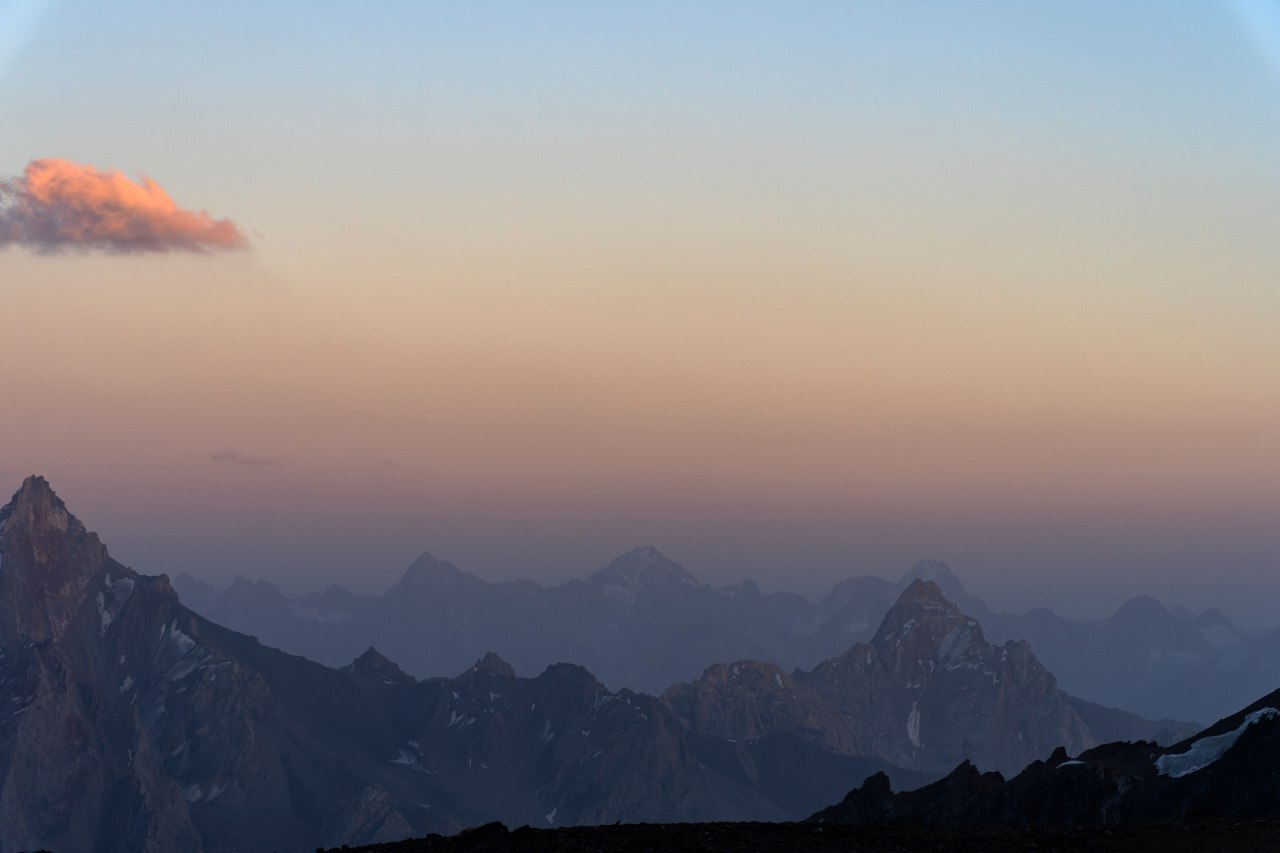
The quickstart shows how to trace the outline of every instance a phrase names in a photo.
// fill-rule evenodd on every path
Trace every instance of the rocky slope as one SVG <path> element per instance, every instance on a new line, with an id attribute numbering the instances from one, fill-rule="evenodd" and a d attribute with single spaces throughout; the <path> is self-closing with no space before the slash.
<path id="1" fill-rule="evenodd" d="M 935 582 L 915 579 L 901 595 L 869 643 L 860 643 L 809 671 L 785 672 L 774 664 L 747 661 L 711 666 L 698 681 L 668 689 L 663 698 L 696 730 L 711 734 L 752 738 L 781 733 L 795 734 L 837 753 L 876 756 L 905 767 L 944 772 L 966 758 L 987 769 L 1012 771 L 1061 744 L 1076 752 L 1122 734 L 1173 739 L 1180 729 L 1177 723 L 1153 723 L 1132 715 L 1079 702 L 1060 691 L 1052 674 L 1039 663 L 1025 642 L 1015 641 L 997 647 L 987 642 L 978 623 L 945 598 Z"/>
<path id="2" fill-rule="evenodd" d="M 1280 694 L 1279 690 L 1184 741 L 1168 747 L 1145 741 L 1109 743 L 1075 755 L 1060 747 L 1045 761 L 1036 760 L 1007 782 L 999 773 L 982 773 L 966 761 L 944 779 L 920 789 L 894 794 L 881 776 L 871 777 L 841 802 L 813 816 L 813 822 L 856 824 L 894 823 L 921 826 L 978 826 L 1032 827 L 1151 822 L 1199 816 L 1224 816 L 1257 819 L 1280 819 Z"/>
<path id="3" fill-rule="evenodd" d="M 1169 853 L 1202 853 L 1207 850 L 1264 853 L 1280 849 L 1280 821 L 1199 818 L 1190 820 L 1116 826 L 1048 827 L 1040 828 L 915 826 L 900 824 L 855 825 L 800 823 L 635 824 L 551 829 L 526 827 L 510 830 L 500 825 L 486 825 L 449 837 L 433 836 L 359 849 L 371 853 L 580 853 L 701 853 L 710 849 L 722 853 L 850 853 L 926 853 L 1082 853 L 1130 853 L 1141 848 Z"/>

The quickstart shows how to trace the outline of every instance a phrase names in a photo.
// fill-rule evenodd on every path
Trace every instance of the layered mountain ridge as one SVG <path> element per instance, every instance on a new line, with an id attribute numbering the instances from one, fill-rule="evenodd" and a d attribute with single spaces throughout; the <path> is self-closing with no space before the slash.
<path id="1" fill-rule="evenodd" d="M 239 579 L 221 593 L 185 575 L 174 580 L 184 599 L 205 616 L 289 651 L 339 667 L 370 645 L 382 649 L 409 672 L 420 677 L 452 674 L 488 650 L 498 651 L 522 673 L 531 674 L 560 659 L 583 663 L 609 685 L 659 693 L 670 684 L 696 679 L 705 667 L 720 660 L 750 659 L 771 662 L 786 671 L 812 668 L 856 643 L 870 641 L 889 608 L 914 579 L 934 581 L 945 597 L 978 622 L 993 643 L 1024 639 L 1070 694 L 1153 718 L 1213 720 L 1272 688 L 1280 673 L 1280 631 L 1245 631 L 1216 609 L 1197 614 L 1141 596 L 1128 601 L 1107 619 L 1066 619 L 1042 607 L 1022 614 L 999 613 L 971 594 L 945 563 L 922 559 L 896 583 L 869 575 L 842 580 L 816 603 L 791 593 L 764 594 L 751 580 L 718 589 L 701 583 L 685 568 L 648 546 L 628 552 L 589 577 L 550 587 L 530 581 L 490 583 L 425 553 L 384 596 L 360 596 L 335 586 L 321 593 L 289 598 L 272 584 Z"/>
<path id="2" fill-rule="evenodd" d="M 694 732 L 660 699 L 627 691 L 611 692 L 580 665 L 556 664 L 534 678 L 518 678 L 507 662 L 487 654 L 458 677 L 417 681 L 370 648 L 341 672 L 270 648 L 198 616 L 180 604 L 166 577 L 143 577 L 117 562 L 40 478 L 28 478 L 0 517 L 0 849 L 192 850 L 311 849 L 320 844 L 364 843 L 499 819 L 548 825 L 582 822 L 800 816 L 869 772 L 884 771 L 910 785 L 929 778 L 871 757 L 839 755 L 787 734 L 746 743 Z"/>
<path id="3" fill-rule="evenodd" d="M 974 744 L 979 763 L 999 765 L 1019 732 L 968 713 L 941 724 L 921 660 L 989 663 L 976 625 L 923 580 L 909 585 L 869 646 L 850 649 L 854 664 L 870 651 L 877 660 L 856 706 L 836 683 L 846 663 L 837 657 L 808 674 L 740 664 L 774 678 L 758 685 L 812 716 L 739 714 L 766 704 L 739 689 L 722 701 L 705 695 L 692 705 L 682 699 L 609 689 L 581 665 L 559 663 L 525 679 L 504 658 L 486 653 L 456 677 L 416 680 L 375 648 L 366 648 L 340 671 L 290 655 L 202 618 L 182 605 L 164 576 L 144 577 L 115 561 L 40 478 L 28 478 L 0 518 L 0 849 L 225 850 L 307 850 L 319 845 L 368 843 L 498 820 L 552 826 L 620 821 L 796 819 L 835 799 L 859 780 L 880 772 L 906 788 L 934 779 L 943 760 L 926 739 Z M 1030 663 L 999 672 L 1006 695 L 1052 695 L 1055 688 Z M 1027 722 L 1034 744 L 1081 723 L 1060 694 L 1045 719 Z M 645 606 L 646 568 L 660 564 L 654 554 L 642 554 L 606 580 L 637 590 L 631 606 Z M 869 718 L 848 730 L 823 731 L 835 706 Z M 657 582 L 693 588 L 679 571 L 662 565 Z M 461 575 L 435 561 L 422 567 L 425 574 Z M 1112 711 L 1145 732 L 1156 725 Z M 1081 743 L 1099 735 L 1085 724 Z M 1012 718 L 1012 705 L 995 717 Z"/>
<path id="4" fill-rule="evenodd" d="M 913 580 L 886 615 L 872 641 L 858 644 L 807 672 L 798 670 L 788 675 L 774 665 L 749 661 L 711 666 L 698 681 L 669 689 L 663 697 L 699 731 L 728 736 L 732 731 L 758 737 L 785 731 L 804 734 L 825 748 L 844 753 L 877 755 L 902 766 L 943 773 L 967 758 L 989 769 L 1013 771 L 1059 744 L 1077 752 L 1118 736 L 1137 734 L 1169 742 L 1188 732 L 1185 726 L 1169 721 L 1154 723 L 1120 711 L 1103 716 L 1059 690 L 1055 679 L 1035 657 L 1027 643 L 1015 640 L 998 647 L 987 642 L 978 623 L 945 598 L 934 581 Z"/>

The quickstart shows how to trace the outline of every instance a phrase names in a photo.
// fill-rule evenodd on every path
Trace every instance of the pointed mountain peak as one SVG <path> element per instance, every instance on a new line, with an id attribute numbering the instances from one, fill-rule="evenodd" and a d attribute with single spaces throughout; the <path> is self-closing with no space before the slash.
<path id="1" fill-rule="evenodd" d="M 424 588 L 443 582 L 447 583 L 467 579 L 475 580 L 474 576 L 459 569 L 450 562 L 439 559 L 429 552 L 423 551 L 421 555 L 408 567 L 392 589 L 392 593 Z"/>
<path id="2" fill-rule="evenodd" d="M 107 552 L 96 535 L 91 533 L 72 515 L 44 478 L 33 476 L 27 478 L 9 503 L 0 512 L 0 559 L 4 568 L 0 575 L 0 637 L 22 636 L 38 641 L 51 637 L 59 638 L 86 598 L 91 580 L 101 572 L 108 560 Z"/>
<path id="3" fill-rule="evenodd" d="M 404 672 L 398 665 L 382 654 L 371 645 L 366 651 L 341 670 L 346 673 L 364 677 L 375 678 L 394 683 L 410 683 L 416 681 L 413 677 Z"/>
<path id="4" fill-rule="evenodd" d="M 409 567 L 406 571 L 411 572 L 426 572 L 439 571 L 447 567 L 453 568 L 451 564 L 446 561 L 441 560 L 425 549 Z"/>
<path id="5" fill-rule="evenodd" d="M 966 615 L 953 603 L 946 598 L 937 583 L 927 580 L 915 579 L 909 584 L 886 615 L 872 642 L 873 646 L 882 649 L 894 649 L 907 645 L 918 651 L 924 648 L 938 648 L 946 639 L 949 643 L 961 634 L 968 638 L 966 642 L 985 642 L 981 629 L 975 620 Z"/>
<path id="6" fill-rule="evenodd" d="M 990 614 L 990 609 L 985 602 L 969 594 L 960 580 L 947 564 L 939 560 L 921 559 L 900 580 L 899 587 L 904 588 L 916 580 L 932 581 L 938 585 L 943 595 L 967 613 L 979 618 L 984 618 Z"/>
<path id="7" fill-rule="evenodd" d="M 494 652 L 488 652 L 463 675 L 485 674 L 511 678 L 515 678 L 515 672 L 513 667 Z"/>
<path id="8" fill-rule="evenodd" d="M 696 587 L 701 586 L 697 579 L 682 566 L 668 558 L 652 546 L 643 546 L 631 550 L 613 560 L 609 565 L 590 576 L 589 581 L 631 593 L 673 583 Z"/>
<path id="9" fill-rule="evenodd" d="M 238 573 L 232 582 L 223 593 L 222 596 L 226 602 L 235 602 L 242 605 L 252 602 L 268 600 L 277 601 L 282 601 L 286 598 L 282 590 L 275 584 L 264 579 L 251 580 Z"/>
<path id="10" fill-rule="evenodd" d="M 904 590 L 895 604 L 894 609 L 905 607 L 932 609 L 959 610 L 956 605 L 947 599 L 940 586 L 936 581 L 917 578 L 911 581 Z"/>
<path id="11" fill-rule="evenodd" d="M 39 524 L 65 530 L 70 522 L 71 518 L 64 503 L 55 493 L 45 478 L 37 475 L 33 475 L 26 478 L 9 503 L 0 510 L 0 525 L 11 518 L 22 519 L 15 523 L 31 525 Z"/>

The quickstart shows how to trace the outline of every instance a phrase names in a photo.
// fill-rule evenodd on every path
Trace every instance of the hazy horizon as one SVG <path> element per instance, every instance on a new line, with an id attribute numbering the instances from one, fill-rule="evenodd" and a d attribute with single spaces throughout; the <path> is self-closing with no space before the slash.
<path id="1" fill-rule="evenodd" d="M 427 544 L 413 551 L 407 536 L 394 543 L 382 543 L 368 531 L 354 529 L 340 539 L 341 550 L 337 555 L 317 552 L 302 544 L 257 554 L 225 542 L 207 542 L 191 531 L 170 531 L 159 537 L 147 526 L 129 536 L 129 523 L 117 531 L 102 529 L 61 492 L 71 511 L 103 538 L 113 556 L 145 574 L 189 574 L 220 589 L 238 576 L 275 583 L 289 596 L 320 592 L 333 583 L 357 593 L 379 595 L 391 587 L 424 551 L 486 581 L 534 580 L 547 585 L 587 576 L 633 548 L 651 545 L 683 566 L 702 582 L 716 587 L 752 579 L 765 593 L 794 592 L 817 602 L 834 584 L 848 577 L 872 575 L 896 582 L 920 560 L 938 560 L 948 565 L 969 592 L 998 610 L 1017 612 L 1045 606 L 1068 618 L 1110 617 L 1126 600 L 1139 595 L 1155 597 L 1166 607 L 1183 606 L 1197 613 L 1217 607 L 1245 628 L 1280 628 L 1269 607 L 1256 601 L 1263 587 L 1213 588 L 1204 593 L 1189 586 L 1168 585 L 1154 575 L 1133 575 L 1126 582 L 1082 590 L 1069 585 L 1022 584 L 1018 564 L 960 563 L 930 552 L 912 556 L 819 553 L 808 547 L 790 555 L 752 548 L 749 542 L 723 543 L 723 547 L 686 545 L 673 548 L 648 540 L 624 544 L 609 537 L 610 530 L 585 535 L 567 559 L 548 552 L 533 529 L 527 539 L 483 544 L 460 542 L 461 550 L 475 559 L 473 563 Z M 201 546 L 235 552 L 231 563 L 210 560 L 198 552 Z M 182 523 L 182 511 L 172 511 L 173 521 Z"/>
<path id="2" fill-rule="evenodd" d="M 1001 609 L 1104 615 L 1137 593 L 1265 626 L 1280 586 L 1280 289 L 1280 13 L 1264 2 L 1016 4 L 649 4 L 637 9 L 556 4 L 225 4 L 177 11 L 162 3 L 18 2 L 0 11 L 0 277 L 8 309 L 0 314 L 0 469 L 11 493 L 24 475 L 40 472 L 121 560 L 143 572 L 268 578 L 289 589 L 384 590 L 423 549 L 487 579 L 582 577 L 635 545 L 652 544 L 711 584 L 743 580 L 814 595 L 849 574 L 897 577 L 923 556 L 948 562 L 973 593 Z"/>

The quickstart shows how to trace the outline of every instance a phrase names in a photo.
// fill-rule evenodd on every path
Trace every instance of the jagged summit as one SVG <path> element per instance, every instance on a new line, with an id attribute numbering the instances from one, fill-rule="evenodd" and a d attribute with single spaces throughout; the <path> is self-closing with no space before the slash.
<path id="1" fill-rule="evenodd" d="M 879 648 L 890 643 L 900 644 L 912 636 L 920 636 L 925 643 L 933 645 L 955 630 L 969 626 L 980 635 L 981 631 L 975 620 L 964 614 L 959 607 L 946 597 L 938 584 L 933 581 L 916 579 L 911 582 L 885 616 L 871 644 Z"/>
<path id="2" fill-rule="evenodd" d="M 920 559 L 902 578 L 898 584 L 905 587 L 916 580 L 932 581 L 936 583 L 946 597 L 957 605 L 967 614 L 978 617 L 984 617 L 990 610 L 983 601 L 970 595 L 959 578 L 945 562 L 932 559 Z"/>
<path id="3" fill-rule="evenodd" d="M 487 674 L 510 678 L 515 678 L 514 668 L 497 654 L 493 652 L 488 652 L 463 675 L 474 674 Z"/>
<path id="4" fill-rule="evenodd" d="M 33 476 L 27 478 L 8 504 L 0 512 L 0 611 L 0 635 L 6 638 L 21 636 L 38 641 L 61 635 L 67 623 L 81 606 L 93 579 L 108 563 L 107 551 L 95 534 L 91 533 L 73 516 L 43 477 Z"/>
<path id="5" fill-rule="evenodd" d="M 901 629 L 907 622 L 918 622 L 923 619 L 961 622 L 972 621 L 950 600 L 935 581 L 915 579 L 907 585 L 888 612 L 884 614 L 884 620 L 877 635 Z"/>
<path id="6" fill-rule="evenodd" d="M 935 661 L 938 665 L 951 666 L 963 657 L 976 660 L 1000 654 L 986 640 L 980 624 L 947 598 L 936 583 L 918 579 L 911 582 L 885 617 L 871 643 L 879 658 L 892 669 L 912 668 L 919 665 L 919 661 Z"/>
<path id="7" fill-rule="evenodd" d="M 934 580 L 916 579 L 911 581 L 900 595 L 896 606 L 908 606 L 954 610 L 959 609 L 945 594 L 938 583 Z"/>
<path id="8" fill-rule="evenodd" d="M 440 560 L 428 551 L 423 551 L 421 555 L 407 568 L 397 583 L 388 591 L 387 595 L 393 597 L 406 593 L 433 588 L 443 584 L 454 584 L 480 581 L 475 576 L 463 571 L 447 560 Z"/>
<path id="9" fill-rule="evenodd" d="M 47 523 L 65 529 L 69 516 L 64 503 L 56 494 L 46 479 L 38 475 L 31 475 L 26 478 L 7 504 L 0 511 L 0 525 L 11 517 L 20 517 L 28 519 L 28 523 Z"/>
<path id="10" fill-rule="evenodd" d="M 1015 641 L 998 647 L 987 642 L 978 623 L 949 600 L 934 581 L 915 579 L 901 592 L 870 644 L 858 643 L 807 672 L 798 670 L 789 676 L 766 664 L 739 663 L 709 668 L 697 682 L 670 688 L 663 697 L 698 730 L 727 737 L 793 733 L 847 755 L 875 755 L 902 767 L 943 772 L 968 757 L 988 768 L 1014 770 L 1061 743 L 1078 752 L 1099 740 L 1024 643 Z"/>
<path id="11" fill-rule="evenodd" d="M 241 574 L 237 574 L 227 589 L 228 594 L 247 591 L 254 591 L 267 592 L 279 596 L 284 595 L 278 585 L 268 580 L 260 578 L 255 580 L 250 579 Z"/>
<path id="12" fill-rule="evenodd" d="M 642 546 L 631 550 L 613 560 L 609 565 L 590 576 L 588 580 L 616 590 L 631 593 L 673 583 L 683 584 L 695 587 L 700 586 L 699 581 L 681 565 L 669 559 L 653 546 Z"/>
<path id="13" fill-rule="evenodd" d="M 404 672 L 397 664 L 378 651 L 375 647 L 371 646 L 341 671 L 359 676 L 381 679 L 388 682 L 403 683 L 410 683 L 416 681 L 413 677 Z"/>

